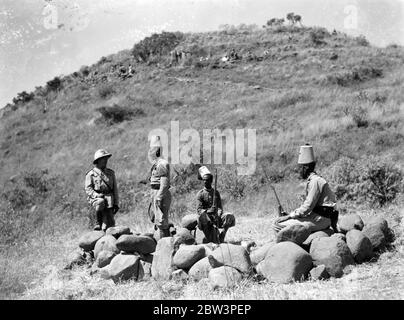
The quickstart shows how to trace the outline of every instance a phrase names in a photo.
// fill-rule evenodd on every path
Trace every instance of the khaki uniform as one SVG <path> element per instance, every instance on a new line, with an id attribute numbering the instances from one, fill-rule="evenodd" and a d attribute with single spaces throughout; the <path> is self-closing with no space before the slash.
<path id="1" fill-rule="evenodd" d="M 112 169 L 107 168 L 103 171 L 95 167 L 86 174 L 85 181 L 85 190 L 87 195 L 87 199 L 89 203 L 96 211 L 97 222 L 100 226 L 102 223 L 104 229 L 115 225 L 113 210 L 114 206 L 119 206 L 119 202 L 118 191 L 115 173 Z"/>
<path id="2" fill-rule="evenodd" d="M 281 226 L 287 226 L 293 224 L 302 224 L 309 228 L 311 232 L 322 230 L 329 228 L 331 224 L 331 220 L 316 213 L 328 208 L 332 209 L 336 207 L 336 199 L 335 195 L 330 188 L 326 180 L 313 171 L 307 179 L 306 188 L 306 198 L 302 205 L 289 214 L 292 219 L 279 223 Z"/>
<path id="3" fill-rule="evenodd" d="M 217 242 L 217 240 L 222 243 L 228 228 L 235 226 L 235 218 L 233 214 L 229 213 L 223 213 L 223 209 L 220 194 L 216 189 L 217 216 L 215 217 L 207 213 L 208 209 L 210 209 L 213 205 L 214 188 L 208 189 L 204 188 L 199 191 L 196 198 L 197 202 L 198 224 L 198 228 L 203 231 L 208 242 Z M 218 231 L 217 228 L 222 228 L 224 229 L 220 235 L 217 234 Z"/>
<path id="4" fill-rule="evenodd" d="M 172 198 L 171 199 L 170 184 L 170 168 L 169 164 L 166 159 L 158 158 L 154 162 L 151 169 L 150 185 L 151 187 L 151 203 L 152 215 L 151 219 L 154 223 L 157 228 L 160 229 L 164 236 L 168 236 L 169 223 L 168 216 Z M 156 205 L 156 201 L 160 201 L 160 206 Z"/>

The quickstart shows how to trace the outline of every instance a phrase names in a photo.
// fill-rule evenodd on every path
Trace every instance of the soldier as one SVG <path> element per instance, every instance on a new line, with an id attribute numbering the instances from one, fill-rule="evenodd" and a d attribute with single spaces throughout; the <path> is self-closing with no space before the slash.
<path id="1" fill-rule="evenodd" d="M 170 236 L 170 226 L 168 218 L 168 215 L 171 203 L 170 180 L 170 166 L 167 160 L 162 158 L 162 145 L 159 136 L 152 136 L 148 156 L 149 160 L 152 164 L 150 181 L 151 191 L 151 201 L 149 211 L 151 207 L 153 213 L 151 219 L 155 226 L 155 230 L 159 232 L 159 238 Z"/>
<path id="2" fill-rule="evenodd" d="M 214 190 L 212 187 L 213 176 L 206 166 L 199 167 L 199 176 L 198 178 L 203 180 L 205 185 L 203 189 L 199 191 L 196 198 L 197 202 L 198 224 L 198 228 L 203 231 L 208 242 L 220 243 L 224 242 L 226 234 L 229 228 L 235 226 L 235 218 L 233 214 L 229 213 L 223 213 L 223 209 L 220 194 L 216 189 L 216 203 L 214 203 Z M 220 233 L 219 228 L 224 228 Z"/>
<path id="3" fill-rule="evenodd" d="M 286 213 L 275 222 L 274 230 L 277 232 L 284 227 L 293 224 L 301 224 L 307 226 L 311 232 L 313 232 L 326 229 L 332 226 L 335 232 L 337 232 L 338 211 L 336 209 L 336 199 L 326 180 L 320 176 L 314 171 L 315 167 L 315 163 L 314 154 L 312 146 L 306 144 L 306 145 L 300 147 L 300 150 L 298 162 L 301 170 L 301 179 L 307 179 L 306 190 L 306 196 L 305 200 L 301 206 L 289 214 Z"/>
<path id="4" fill-rule="evenodd" d="M 87 173 L 85 179 L 85 190 L 87 195 L 87 199 L 91 206 L 95 209 L 97 221 L 94 230 L 105 230 L 110 227 L 115 226 L 115 221 L 114 216 L 119 209 L 118 203 L 119 203 L 117 184 L 114 171 L 111 169 L 107 168 L 107 164 L 108 160 L 112 155 L 105 150 L 101 149 L 95 152 L 93 164 L 94 164 L 94 168 Z"/>

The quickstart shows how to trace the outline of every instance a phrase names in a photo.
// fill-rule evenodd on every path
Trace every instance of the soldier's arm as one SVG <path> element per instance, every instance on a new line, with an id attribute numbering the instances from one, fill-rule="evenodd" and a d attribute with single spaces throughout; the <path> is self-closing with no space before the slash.
<path id="1" fill-rule="evenodd" d="M 93 184 L 92 177 L 91 173 L 87 173 L 86 177 L 85 178 L 85 191 L 88 197 L 92 198 L 96 198 L 100 196 L 101 195 L 94 190 L 94 186 Z"/>
<path id="2" fill-rule="evenodd" d="M 221 198 L 220 194 L 217 190 L 216 192 L 216 196 L 217 206 L 217 213 L 221 216 L 223 212 L 223 210 Z"/>
<path id="3" fill-rule="evenodd" d="M 198 192 L 196 199 L 197 203 L 197 212 L 199 215 L 207 211 L 206 210 L 205 208 L 204 210 L 204 202 L 203 197 L 201 192 Z"/>
<path id="4" fill-rule="evenodd" d="M 316 205 L 321 193 L 321 188 L 317 180 L 311 180 L 308 186 L 308 193 L 304 202 L 301 206 L 291 213 L 290 216 L 292 218 L 304 217 L 310 214 Z"/>

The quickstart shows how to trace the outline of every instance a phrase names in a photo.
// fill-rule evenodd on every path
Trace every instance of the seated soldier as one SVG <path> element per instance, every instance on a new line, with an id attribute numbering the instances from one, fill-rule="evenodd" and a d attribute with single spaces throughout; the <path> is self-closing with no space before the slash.
<path id="1" fill-rule="evenodd" d="M 306 196 L 305 200 L 301 206 L 289 214 L 286 213 L 275 221 L 274 229 L 277 233 L 279 231 L 284 227 L 294 224 L 301 224 L 307 227 L 312 232 L 328 229 L 331 225 L 335 232 L 337 232 L 338 211 L 336 209 L 336 199 L 326 180 L 320 176 L 314 171 L 315 167 L 315 163 L 313 149 L 311 145 L 305 145 L 300 148 L 298 163 L 301 169 L 301 179 L 307 179 L 306 190 Z"/>
<path id="2" fill-rule="evenodd" d="M 206 166 L 202 166 L 199 170 L 199 177 L 197 178 L 204 180 L 204 188 L 198 192 L 197 197 L 198 228 L 203 231 L 205 237 L 208 242 L 221 243 L 224 241 L 228 228 L 235 226 L 235 218 L 233 214 L 229 213 L 223 213 L 223 209 L 219 192 L 215 191 L 216 196 L 214 200 L 214 190 L 212 187 L 213 176 Z M 220 233 L 219 228 L 223 229 Z"/>
<path id="3" fill-rule="evenodd" d="M 97 222 L 93 230 L 101 230 L 105 231 L 107 228 L 115 226 L 115 221 L 114 216 L 119 209 L 118 202 L 118 193 L 117 184 L 114 171 L 111 169 L 107 168 L 107 164 L 108 158 L 113 156 L 105 150 L 101 149 L 95 152 L 93 164 L 94 164 L 94 168 L 87 173 L 85 179 L 85 190 L 87 195 L 87 199 L 89 203 L 95 210 Z"/>

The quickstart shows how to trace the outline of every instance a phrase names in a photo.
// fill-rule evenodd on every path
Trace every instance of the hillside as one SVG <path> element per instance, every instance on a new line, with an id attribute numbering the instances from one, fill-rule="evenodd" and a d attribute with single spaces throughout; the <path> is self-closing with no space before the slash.
<path id="1" fill-rule="evenodd" d="M 257 170 L 253 176 L 236 176 L 234 166 L 220 165 L 219 187 L 222 192 L 226 208 L 255 228 L 264 220 L 274 218 L 277 206 L 261 170 L 263 164 L 276 185 L 286 209 L 291 210 L 299 203 L 295 163 L 299 145 L 309 142 L 313 144 L 318 157 L 319 172 L 330 178 L 333 185 L 342 184 L 341 172 L 349 169 L 348 163 L 361 165 L 367 161 L 364 157 L 372 156 L 370 164 L 386 163 L 386 168 L 404 169 L 404 52 L 402 47 L 392 45 L 385 48 L 372 48 L 364 38 L 353 38 L 339 32 L 331 33 L 321 28 L 299 27 L 280 27 L 261 29 L 241 27 L 208 33 L 178 34 L 144 61 L 139 61 L 139 46 L 101 59 L 91 66 L 83 67 L 74 74 L 57 77 L 32 93 L 19 94 L 19 101 L 2 109 L 0 123 L 1 181 L 0 244 L 3 258 L 0 263 L 0 297 L 13 297 L 22 293 L 50 272 L 48 266 L 63 266 L 78 237 L 88 227 L 87 208 L 83 187 L 85 174 L 91 167 L 94 151 L 102 147 L 114 154 L 109 164 L 116 171 L 121 197 L 121 210 L 118 214 L 118 223 L 127 223 L 144 232 L 152 227 L 147 220 L 147 188 L 138 182 L 145 178 L 149 169 L 147 158 L 148 132 L 155 128 L 169 129 L 171 121 L 179 121 L 180 129 L 229 129 L 251 128 L 257 130 Z M 388 190 L 394 194 L 377 201 L 345 186 L 340 194 L 342 213 L 362 210 L 368 216 L 382 212 L 398 230 L 397 244 L 402 248 L 401 225 L 403 198 L 402 189 Z M 195 179 L 195 166 L 176 165 L 173 171 L 173 199 L 171 218 L 176 223 L 187 212 L 194 210 L 193 199 L 201 183 Z M 190 53 L 177 64 L 171 64 L 169 51 L 176 48 Z M 236 236 L 265 238 L 261 232 L 242 229 L 234 232 Z M 220 58 L 234 48 L 241 58 L 231 63 L 221 62 Z M 132 77 L 122 77 L 117 70 L 110 74 L 111 68 L 127 67 L 131 64 L 134 70 Z M 257 218 L 255 224 L 248 219 Z"/>

